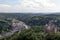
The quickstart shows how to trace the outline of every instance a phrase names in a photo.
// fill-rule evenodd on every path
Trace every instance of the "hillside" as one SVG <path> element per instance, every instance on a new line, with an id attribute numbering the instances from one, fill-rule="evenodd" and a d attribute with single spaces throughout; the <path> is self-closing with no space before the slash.
<path id="1" fill-rule="evenodd" d="M 19 40 L 23 40 L 26 39 L 27 40 L 30 39 L 30 40 L 33 40 L 33 37 L 35 40 L 39 39 L 40 40 L 40 38 L 44 38 L 45 39 L 46 36 L 46 40 L 49 39 L 50 36 L 52 38 L 52 35 L 53 35 L 54 38 L 53 39 L 55 39 L 55 37 L 60 37 L 60 35 L 59 36 L 57 35 L 56 34 L 60 34 L 60 14 L 28 14 L 26 13 L 26 14 L 25 13 L 0 13 L 0 37 L 2 40 L 5 40 L 6 39 L 6 40 L 15 40 L 16 39 L 16 40 L 19 39 Z M 51 35 L 49 33 L 45 33 L 45 28 L 47 27 L 44 25 L 49 24 L 49 22 L 51 22 L 52 20 L 53 24 L 55 24 L 55 25 L 52 25 L 52 23 L 51 23 L 52 26 L 51 28 L 56 25 L 56 28 L 58 30 L 57 33 L 55 34 L 54 33 Z M 37 39 L 35 39 L 35 35 Z M 3 38 L 1 38 L 2 36 Z M 28 29 L 28 28 L 30 28 Z M 42 37 L 42 36 L 44 36 Z M 7 37 L 5 38 L 5 37 Z M 50 25 L 49 25 L 50 26 Z M 53 29 L 52 30 L 53 30 Z M 44 35 L 45 35 L 45 36 Z M 48 37 L 49 36 L 49 37 Z M 58 39 L 58 38 L 57 39 Z"/>

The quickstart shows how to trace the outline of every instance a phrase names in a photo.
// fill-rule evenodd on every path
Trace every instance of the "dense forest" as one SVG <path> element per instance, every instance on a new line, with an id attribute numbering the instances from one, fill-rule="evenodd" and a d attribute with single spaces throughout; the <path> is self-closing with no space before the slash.
<path id="1" fill-rule="evenodd" d="M 53 21 L 55 25 L 56 23 L 57 27 L 59 30 L 60 31 L 60 14 L 59 13 L 57 14 L 41 14 L 43 13 L 39 14 L 41 13 L 35 14 L 31 14 L 17 13 L 0 13 L 0 34 L 7 32 L 10 30 L 12 30 L 12 25 L 11 27 L 12 21 L 12 19 L 16 19 L 20 21 L 22 21 L 29 26 L 30 26 L 30 29 L 24 29 L 20 32 L 21 33 L 17 32 L 12 35 L 8 37 L 0 38 L 0 40 L 60 40 L 60 32 L 55 33 L 54 32 L 50 33 L 47 33 L 44 31 L 45 25 L 49 23 L 49 21 Z"/>

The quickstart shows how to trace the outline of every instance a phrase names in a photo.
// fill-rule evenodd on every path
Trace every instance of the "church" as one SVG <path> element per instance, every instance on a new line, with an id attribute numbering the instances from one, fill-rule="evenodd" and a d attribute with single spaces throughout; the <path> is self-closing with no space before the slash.
<path id="1" fill-rule="evenodd" d="M 55 23 L 50 21 L 49 23 L 45 25 L 45 30 L 44 31 L 48 33 L 56 33 L 57 31 L 57 25 Z"/>

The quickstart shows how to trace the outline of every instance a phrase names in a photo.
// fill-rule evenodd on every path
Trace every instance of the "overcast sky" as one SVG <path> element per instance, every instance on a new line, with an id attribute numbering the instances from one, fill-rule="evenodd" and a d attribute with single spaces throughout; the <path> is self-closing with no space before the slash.
<path id="1" fill-rule="evenodd" d="M 0 0 L 0 12 L 34 12 L 32 13 L 41 12 L 60 12 L 60 0 Z"/>

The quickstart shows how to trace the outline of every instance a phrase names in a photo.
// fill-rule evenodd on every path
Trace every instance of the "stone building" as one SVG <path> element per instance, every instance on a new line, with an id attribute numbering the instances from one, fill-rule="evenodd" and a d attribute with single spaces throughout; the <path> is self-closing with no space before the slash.
<path id="1" fill-rule="evenodd" d="M 57 25 L 53 22 L 50 21 L 49 23 L 45 25 L 46 27 L 45 28 L 45 32 L 51 33 L 50 32 L 56 33 L 57 31 Z"/>
<path id="2" fill-rule="evenodd" d="M 29 28 L 24 22 L 14 19 L 13 18 L 12 23 L 13 28 L 15 28 L 17 30 L 22 30 L 23 28 L 28 29 Z"/>

